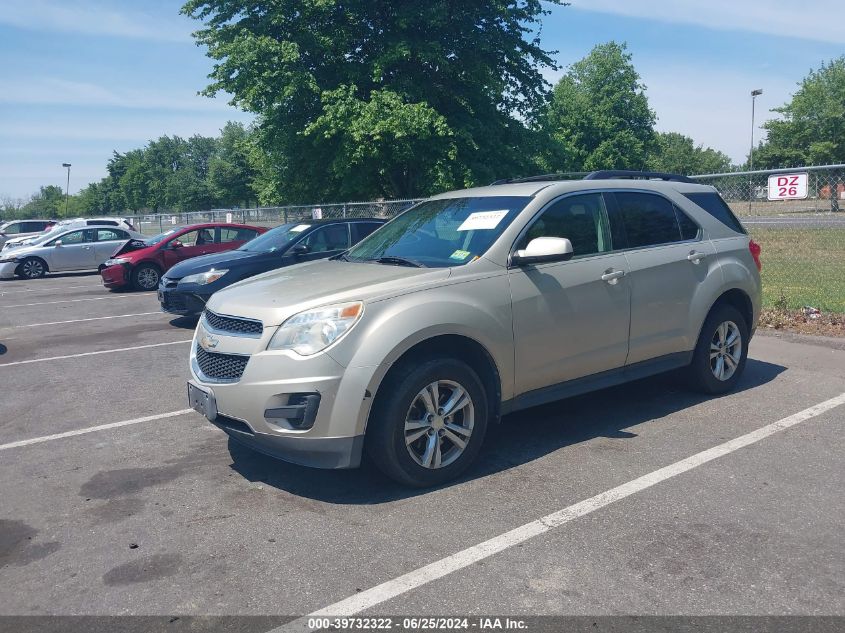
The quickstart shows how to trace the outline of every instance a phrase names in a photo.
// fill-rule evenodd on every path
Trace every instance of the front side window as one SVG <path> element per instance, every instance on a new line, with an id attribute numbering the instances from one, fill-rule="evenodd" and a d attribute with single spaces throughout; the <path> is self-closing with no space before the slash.
<path id="1" fill-rule="evenodd" d="M 349 232 L 346 224 L 334 224 L 317 229 L 303 239 L 302 244 L 308 247 L 308 252 L 314 253 L 327 252 L 347 249 L 349 246 Z"/>
<path id="2" fill-rule="evenodd" d="M 673 204 L 661 196 L 647 193 L 631 192 L 615 192 L 615 197 L 618 208 L 618 218 L 615 214 L 611 214 L 611 221 L 622 221 L 627 239 L 627 247 L 634 248 L 677 242 L 683 239 L 677 215 Z"/>
<path id="3" fill-rule="evenodd" d="M 89 229 L 74 231 L 61 236 L 57 241 L 61 241 L 63 245 L 69 245 L 93 242 L 94 240 L 94 231 Z"/>
<path id="4" fill-rule="evenodd" d="M 451 267 L 465 264 L 484 254 L 532 198 L 521 196 L 495 196 L 471 198 L 449 198 L 424 201 L 393 219 L 352 248 L 344 258 L 349 260 L 434 267 Z"/>
<path id="5" fill-rule="evenodd" d="M 189 231 L 175 238 L 177 240 L 185 247 L 201 246 L 214 243 L 213 230 L 205 229 L 199 229 L 197 230 Z"/>
<path id="6" fill-rule="evenodd" d="M 538 237 L 549 237 L 568 238 L 572 244 L 575 258 L 610 251 L 612 249 L 602 194 L 592 194 L 569 196 L 551 204 L 531 226 L 518 245 L 519 250 L 525 248 L 530 241 Z"/>

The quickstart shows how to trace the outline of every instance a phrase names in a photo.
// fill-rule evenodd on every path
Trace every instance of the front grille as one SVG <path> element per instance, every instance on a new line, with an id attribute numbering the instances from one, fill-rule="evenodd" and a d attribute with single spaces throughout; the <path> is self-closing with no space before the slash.
<path id="1" fill-rule="evenodd" d="M 207 310 L 204 313 L 204 317 L 209 326 L 217 331 L 254 336 L 260 336 L 263 331 L 263 326 L 260 321 L 219 315 Z"/>
<path id="2" fill-rule="evenodd" d="M 186 310 L 187 308 L 186 301 L 184 295 L 177 293 L 162 293 L 163 306 L 165 309 L 176 310 Z"/>
<path id="3" fill-rule="evenodd" d="M 214 380 L 227 381 L 238 381 L 242 375 L 249 360 L 249 356 L 238 355 L 209 352 L 204 349 L 199 345 L 196 345 L 196 360 L 200 370 L 204 376 Z"/>

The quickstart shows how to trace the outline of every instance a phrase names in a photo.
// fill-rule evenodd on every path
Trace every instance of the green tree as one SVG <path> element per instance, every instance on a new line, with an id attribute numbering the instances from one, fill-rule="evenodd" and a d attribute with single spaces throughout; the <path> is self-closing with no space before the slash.
<path id="1" fill-rule="evenodd" d="M 268 3 L 251 0 L 188 0 L 182 11 L 204 23 L 196 36 L 215 63 L 206 93 L 229 92 L 235 105 L 258 114 L 259 141 L 276 173 L 272 184 L 259 178 L 260 191 L 277 190 L 286 200 L 309 201 L 353 195 L 367 197 L 387 195 L 412 196 L 428 193 L 445 186 L 464 186 L 525 170 L 529 163 L 524 149 L 530 141 L 533 116 L 546 100 L 546 85 L 538 69 L 555 65 L 549 53 L 541 48 L 536 34 L 540 17 L 545 13 L 541 0 L 482 0 L 477 2 L 386 0 L 304 0 Z M 366 147 L 354 148 L 356 138 Z"/>
<path id="2" fill-rule="evenodd" d="M 676 132 L 658 132 L 656 136 L 656 145 L 647 162 L 649 170 L 686 174 L 696 174 L 719 173 L 731 170 L 731 161 L 729 157 L 720 151 L 701 145 L 696 146 L 692 138 Z"/>
<path id="3" fill-rule="evenodd" d="M 27 217 L 35 217 L 56 218 L 64 216 L 65 206 L 65 192 L 63 188 L 55 185 L 41 186 L 39 192 L 33 195 L 30 200 L 22 209 L 23 215 Z"/>
<path id="4" fill-rule="evenodd" d="M 754 167 L 766 168 L 789 167 L 797 165 L 845 163 L 845 55 L 811 71 L 802 81 L 789 103 L 774 109 L 783 118 L 767 121 L 763 126 L 767 131 L 767 137 L 754 152 Z"/>
<path id="5" fill-rule="evenodd" d="M 540 121 L 540 126 L 549 139 L 549 145 L 543 150 L 540 161 L 546 170 L 557 171 L 608 169 L 644 169 L 647 165 L 647 159 L 657 143 L 654 131 L 655 115 L 649 106 L 644 87 L 632 63 L 625 44 L 610 42 L 596 46 L 584 59 L 573 64 L 553 89 L 551 100 Z"/>
<path id="6" fill-rule="evenodd" d="M 237 205 L 249 206 L 249 201 L 257 197 L 253 187 L 257 177 L 257 169 L 251 157 L 253 150 L 249 131 L 240 123 L 228 122 L 222 130 L 218 141 L 216 154 L 209 160 L 207 180 L 210 191 L 221 206 L 229 207 Z"/>

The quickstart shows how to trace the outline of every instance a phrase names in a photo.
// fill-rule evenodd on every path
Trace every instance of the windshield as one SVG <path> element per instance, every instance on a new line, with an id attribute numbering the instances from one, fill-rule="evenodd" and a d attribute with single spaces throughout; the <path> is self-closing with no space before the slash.
<path id="1" fill-rule="evenodd" d="M 166 239 L 172 235 L 180 229 L 174 228 L 150 238 L 143 240 L 145 244 L 149 246 L 157 244 Z"/>
<path id="2" fill-rule="evenodd" d="M 404 264 L 431 267 L 447 267 L 465 264 L 484 254 L 487 250 L 531 199 L 530 197 L 498 196 L 492 197 L 436 199 L 423 202 L 392 220 L 350 250 L 343 259 L 355 261 L 380 261 L 386 264 Z"/>
<path id="3" fill-rule="evenodd" d="M 253 239 L 237 249 L 241 251 L 269 253 L 284 249 L 293 241 L 299 237 L 303 231 L 307 230 L 312 225 L 307 223 L 288 223 L 277 227 Z"/>

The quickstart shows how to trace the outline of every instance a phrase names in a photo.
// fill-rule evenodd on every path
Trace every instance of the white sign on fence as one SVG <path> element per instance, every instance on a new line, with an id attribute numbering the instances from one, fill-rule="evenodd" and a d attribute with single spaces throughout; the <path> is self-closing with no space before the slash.
<path id="1" fill-rule="evenodd" d="M 227 212 L 225 218 L 226 216 L 225 222 L 231 224 L 233 221 L 233 214 L 229 212 L 228 214 Z"/>
<path id="2" fill-rule="evenodd" d="M 808 197 L 808 174 L 804 171 L 803 173 L 770 175 L 768 179 L 768 200 L 804 199 Z"/>
<path id="3" fill-rule="evenodd" d="M 322 219 L 322 209 L 319 207 L 317 207 L 312 209 L 312 219 L 317 220 Z"/>

